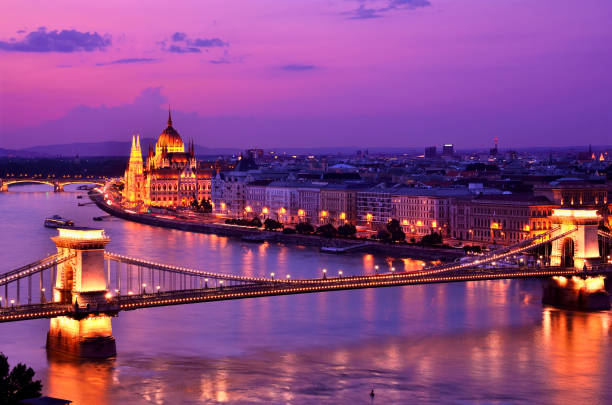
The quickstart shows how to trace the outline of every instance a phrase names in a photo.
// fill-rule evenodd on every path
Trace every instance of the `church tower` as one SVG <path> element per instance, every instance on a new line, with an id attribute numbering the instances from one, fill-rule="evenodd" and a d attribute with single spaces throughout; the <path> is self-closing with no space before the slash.
<path id="1" fill-rule="evenodd" d="M 124 191 L 123 191 L 125 200 L 133 204 L 143 201 L 145 196 L 144 189 L 143 163 L 141 147 L 138 134 L 132 138 L 132 145 L 128 167 L 125 173 L 125 182 Z"/>

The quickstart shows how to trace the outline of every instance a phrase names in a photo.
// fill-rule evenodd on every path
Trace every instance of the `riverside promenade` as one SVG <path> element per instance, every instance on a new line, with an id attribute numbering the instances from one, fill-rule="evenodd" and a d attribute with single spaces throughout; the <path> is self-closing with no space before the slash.
<path id="1" fill-rule="evenodd" d="M 228 237 L 239 238 L 253 236 L 257 236 L 261 239 L 273 243 L 280 243 L 292 245 L 323 247 L 348 248 L 364 244 L 364 239 L 327 238 L 316 235 L 284 234 L 280 232 L 267 231 L 257 228 L 233 225 L 206 223 L 195 220 L 187 220 L 151 214 L 143 214 L 128 212 L 115 204 L 109 206 L 100 192 L 92 190 L 88 193 L 90 199 L 102 210 L 111 215 L 129 221 L 155 226 L 193 232 L 211 234 Z M 452 261 L 465 255 L 462 249 L 437 248 L 411 245 L 393 245 L 367 240 L 367 245 L 353 252 L 378 254 L 382 254 L 394 257 L 407 257 L 424 260 L 431 260 Z M 342 254 L 351 254 L 350 251 Z"/>

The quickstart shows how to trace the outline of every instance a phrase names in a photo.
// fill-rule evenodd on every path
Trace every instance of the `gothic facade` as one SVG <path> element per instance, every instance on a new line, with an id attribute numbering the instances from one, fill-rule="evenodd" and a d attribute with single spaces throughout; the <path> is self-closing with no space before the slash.
<path id="1" fill-rule="evenodd" d="M 169 111 L 168 125 L 159 136 L 154 147 L 149 146 L 146 164 L 143 164 L 142 154 L 139 136 L 133 137 L 130 157 L 124 178 L 125 182 L 123 194 L 125 202 L 129 205 L 145 209 L 149 207 L 172 207 L 189 206 L 194 198 L 199 201 L 210 198 L 211 190 L 211 171 L 200 167 L 195 157 L 194 145 L 191 141 L 186 152 L 184 143 L 178 132 L 173 128 L 171 116 Z"/>

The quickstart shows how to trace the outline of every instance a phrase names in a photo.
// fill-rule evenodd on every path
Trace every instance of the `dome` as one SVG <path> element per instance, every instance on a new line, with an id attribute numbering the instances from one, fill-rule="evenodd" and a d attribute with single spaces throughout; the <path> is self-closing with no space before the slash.
<path id="1" fill-rule="evenodd" d="M 184 144 L 178 132 L 173 128 L 172 123 L 171 116 L 169 110 L 168 126 L 162 132 L 158 138 L 156 145 L 156 149 L 160 149 L 165 147 L 170 152 L 184 152 Z"/>

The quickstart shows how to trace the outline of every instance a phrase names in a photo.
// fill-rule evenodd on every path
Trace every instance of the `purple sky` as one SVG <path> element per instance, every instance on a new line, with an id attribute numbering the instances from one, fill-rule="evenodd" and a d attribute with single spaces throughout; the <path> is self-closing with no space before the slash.
<path id="1" fill-rule="evenodd" d="M 4 4 L 0 36 L 0 147 L 15 148 L 44 144 L 83 141 L 126 140 L 134 130 L 146 137 L 156 137 L 165 126 L 167 105 L 171 103 L 176 128 L 186 138 L 194 138 L 199 145 L 214 147 L 307 147 L 311 146 L 410 147 L 451 142 L 460 147 L 488 146 L 497 135 L 501 146 L 612 144 L 612 0 L 569 1 L 565 0 L 295 0 L 203 1 L 103 2 L 21 1 Z"/>

